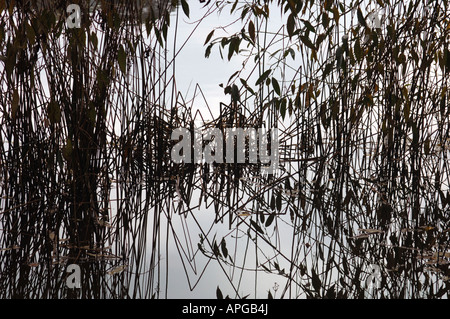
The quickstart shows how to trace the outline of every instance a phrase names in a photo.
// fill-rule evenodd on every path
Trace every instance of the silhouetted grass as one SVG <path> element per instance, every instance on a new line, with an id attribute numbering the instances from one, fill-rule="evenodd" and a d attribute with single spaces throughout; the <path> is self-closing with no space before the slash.
<path id="1" fill-rule="evenodd" d="M 244 33 L 210 40 L 210 56 L 215 45 L 226 53 L 237 54 L 236 46 L 248 44 L 246 66 L 224 86 L 231 97 L 230 103 L 220 105 L 220 116 L 212 119 L 191 109 L 190 103 L 177 92 L 174 70 L 175 53 L 167 50 L 165 36 L 175 17 L 168 14 L 136 25 L 122 19 L 110 1 L 82 22 L 82 29 L 67 29 L 55 10 L 37 9 L 27 1 L 6 2 L 7 8 L 0 8 L 1 25 L 0 178 L 0 297 L 7 298 L 168 298 L 169 264 L 180 263 L 193 290 L 209 265 L 216 262 L 227 281 L 210 283 L 212 297 L 218 284 L 229 297 L 266 296 L 265 280 L 278 281 L 267 295 L 277 298 L 437 298 L 448 296 L 449 177 L 448 36 L 448 9 L 445 1 L 434 1 L 427 14 L 421 1 L 386 3 L 387 18 L 381 30 L 369 27 L 356 9 L 366 4 L 380 6 L 372 1 L 339 7 L 327 1 L 309 5 L 279 1 L 285 9 L 286 32 L 266 33 L 266 9 L 246 10 L 251 4 L 239 4 L 235 12 L 244 16 Z M 170 157 L 172 129 L 180 127 L 194 128 L 197 122 L 206 127 L 279 128 L 280 162 L 276 175 L 261 174 L 261 164 L 174 164 Z M 68 289 L 65 282 L 68 264 L 79 264 L 82 270 L 81 289 Z M 380 267 L 379 288 L 372 291 L 365 286 L 373 265 Z M 173 246 L 177 251 L 179 260 L 168 259 Z M 254 286 L 245 286 L 246 276 L 253 278 Z M 227 9 L 231 5 L 219 2 L 218 6 Z"/>

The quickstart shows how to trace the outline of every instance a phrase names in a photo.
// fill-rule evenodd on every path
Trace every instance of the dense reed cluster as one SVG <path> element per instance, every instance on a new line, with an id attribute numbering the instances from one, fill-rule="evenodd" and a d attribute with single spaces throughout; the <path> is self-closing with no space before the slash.
<path id="1" fill-rule="evenodd" d="M 199 56 L 245 57 L 243 67 L 224 76 L 223 90 L 229 101 L 208 108 L 221 108 L 219 117 L 194 111 L 193 107 L 203 93 L 198 86 L 191 100 L 178 92 L 175 78 L 179 48 L 169 46 L 168 31 L 177 28 L 178 15 L 189 16 L 189 5 L 183 0 L 171 10 L 153 13 L 154 3 L 147 8 L 145 17 L 130 1 L 128 9 L 119 1 L 99 1 L 94 10 L 86 1 L 76 1 L 83 11 L 81 28 L 66 28 L 67 1 L 46 1 L 48 8 L 26 0 L 0 1 L 0 298 L 164 298 L 170 296 L 170 270 L 173 263 L 181 264 L 190 289 L 194 291 L 208 268 L 215 264 L 224 281 L 211 283 L 211 296 L 279 298 L 431 298 L 449 297 L 450 126 L 449 85 L 450 56 L 449 52 L 450 12 L 447 1 L 329 1 L 240 1 L 205 3 L 205 16 L 228 9 L 242 26 L 240 32 L 219 37 L 220 25 L 209 34 Z M 261 163 L 173 163 L 170 153 L 176 141 L 170 140 L 174 128 L 197 128 L 279 128 L 280 161 L 275 174 L 262 174 Z M 67 288 L 67 266 L 74 263 L 82 267 L 81 289 Z M 270 30 L 274 9 L 282 12 L 283 25 Z"/>

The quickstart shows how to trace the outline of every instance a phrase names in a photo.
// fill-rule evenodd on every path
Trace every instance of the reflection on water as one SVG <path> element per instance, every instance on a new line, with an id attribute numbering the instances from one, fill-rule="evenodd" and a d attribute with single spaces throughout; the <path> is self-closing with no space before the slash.
<path id="1" fill-rule="evenodd" d="M 96 51 L 79 46 L 73 33 L 66 44 L 53 42 L 54 49 L 39 53 L 52 64 L 41 63 L 48 73 L 45 81 L 32 80 L 29 73 L 22 73 L 14 80 L 6 74 L 1 82 L 14 81 L 17 90 L 6 90 L 7 101 L 20 100 L 13 117 L 2 111 L 0 174 L 0 298 L 163 298 L 172 296 L 171 290 L 186 285 L 195 297 L 196 288 L 206 280 L 213 298 L 218 285 L 223 295 L 235 298 L 249 296 L 284 298 L 318 297 L 323 298 L 432 298 L 449 296 L 449 157 L 448 121 L 445 116 L 431 111 L 426 98 L 411 105 L 410 116 L 421 113 L 419 127 L 398 113 L 396 118 L 384 102 L 360 109 L 358 117 L 352 107 L 363 93 L 349 90 L 331 91 L 331 101 L 337 93 L 349 105 L 333 104 L 339 110 L 327 116 L 322 106 L 294 109 L 289 123 L 279 121 L 275 108 L 251 108 L 243 98 L 221 106 L 220 116 L 207 122 L 194 113 L 181 96 L 170 93 L 175 82 L 166 74 L 170 69 L 163 50 L 154 51 L 160 37 L 151 38 L 148 47 L 134 47 L 135 56 L 127 60 L 129 74 L 139 76 L 137 81 L 131 76 L 115 83 L 109 80 L 120 76 L 123 62 L 113 71 L 107 61 L 116 61 L 110 54 L 125 50 L 116 35 L 126 36 L 120 31 L 106 29 L 99 33 Z M 178 127 L 193 129 L 198 121 L 205 127 L 223 129 L 227 127 L 279 127 L 280 160 L 276 174 L 264 174 L 260 163 L 176 164 L 171 160 L 170 151 L 176 142 L 171 140 L 171 132 Z M 52 92 L 52 99 L 26 94 L 31 80 L 37 92 Z M 22 48 L 18 54 L 22 61 L 32 61 L 33 53 Z M 126 34 L 138 43 L 145 43 L 142 36 Z M 53 39 L 41 30 L 41 42 Z M 11 103 L 2 101 L 2 109 L 10 111 Z M 42 65 L 31 64 L 30 68 L 38 72 Z M 305 89 L 301 94 L 302 99 L 310 99 Z M 34 42 L 28 45 L 40 52 Z M 16 32 L 27 32 L 25 26 Z M 59 49 L 71 55 L 60 55 Z M 164 85 L 156 80 L 166 78 Z M 206 275 L 211 267 L 215 273 Z"/>

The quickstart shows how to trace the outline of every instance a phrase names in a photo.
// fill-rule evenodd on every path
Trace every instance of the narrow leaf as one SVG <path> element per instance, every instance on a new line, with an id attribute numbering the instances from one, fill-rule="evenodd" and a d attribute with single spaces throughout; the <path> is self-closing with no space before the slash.
<path id="1" fill-rule="evenodd" d="M 91 43 L 92 43 L 95 50 L 97 50 L 98 46 L 98 40 L 97 36 L 95 32 L 92 32 L 90 38 Z"/>
<path id="2" fill-rule="evenodd" d="M 212 30 L 208 35 L 205 41 L 204 45 L 206 45 L 211 39 L 215 31 L 216 30 Z"/>
<path id="3" fill-rule="evenodd" d="M 285 118 L 287 105 L 286 100 L 287 99 L 283 99 L 281 100 L 280 109 L 280 113 L 283 119 Z M 277 208 L 280 207 L 278 210 L 281 210 L 281 196 L 279 192 L 279 196 L 277 198 Z"/>
<path id="4" fill-rule="evenodd" d="M 278 192 L 276 200 L 276 206 L 278 211 L 281 211 L 282 205 L 282 199 L 281 192 Z M 284 115 L 286 110 L 284 107 Z M 283 112 L 282 110 L 281 112 Z M 284 116 L 283 117 L 284 119 Z"/>
<path id="5" fill-rule="evenodd" d="M 211 53 L 211 51 L 213 44 L 212 42 L 211 44 L 209 44 L 205 51 L 205 58 L 209 58 L 209 57 Z"/>
<path id="6" fill-rule="evenodd" d="M 125 75 L 126 71 L 126 53 L 122 45 L 119 47 L 118 56 L 118 61 L 120 69 Z"/>
<path id="7" fill-rule="evenodd" d="M 316 32 L 314 28 L 309 21 L 302 19 L 302 21 L 305 25 L 305 26 L 309 31 L 314 33 Z"/>
<path id="8" fill-rule="evenodd" d="M 251 225 L 253 226 L 256 231 L 262 234 L 264 234 L 264 232 L 261 227 L 257 224 L 258 223 L 252 220 L 250 220 Z"/>
<path id="9" fill-rule="evenodd" d="M 61 110 L 59 104 L 54 101 L 52 101 L 48 103 L 47 110 L 48 117 L 50 121 L 52 124 L 59 123 L 61 120 Z"/>
<path id="10" fill-rule="evenodd" d="M 357 17 L 359 22 L 362 26 L 366 27 L 367 25 L 361 10 L 359 7 L 357 10 Z"/>
<path id="11" fill-rule="evenodd" d="M 19 106 L 19 95 L 17 89 L 15 89 L 13 93 L 11 105 L 12 118 L 15 119 Z"/>
<path id="12" fill-rule="evenodd" d="M 342 67 L 343 61 L 343 50 L 342 46 L 339 46 L 336 51 L 336 64 L 338 68 L 338 69 Z"/>
<path id="13" fill-rule="evenodd" d="M 308 47 L 313 50 L 317 50 L 317 48 L 315 46 L 307 36 L 305 36 L 301 35 L 300 38 L 304 44 Z"/>
<path id="14" fill-rule="evenodd" d="M 250 20 L 248 27 L 248 29 L 250 37 L 251 38 L 253 42 L 255 42 L 256 36 L 255 27 L 253 21 Z"/>
<path id="15" fill-rule="evenodd" d="M 221 242 L 221 247 L 222 253 L 225 259 L 226 257 L 227 259 L 228 253 L 228 251 L 226 245 L 225 239 L 223 238 Z"/>
<path id="16" fill-rule="evenodd" d="M 287 29 L 288 34 L 291 39 L 294 33 L 295 24 L 294 15 L 291 13 L 288 18 L 286 27 Z"/>
<path id="17" fill-rule="evenodd" d="M 272 223 L 273 222 L 275 217 L 275 213 L 271 213 L 273 214 L 270 214 L 267 220 L 266 219 L 265 227 L 269 227 Z"/>
<path id="18" fill-rule="evenodd" d="M 354 47 L 354 52 L 357 60 L 360 61 L 362 59 L 363 55 L 363 51 L 360 45 L 360 43 L 359 39 L 356 39 Z"/>
<path id="19" fill-rule="evenodd" d="M 217 285 L 216 293 L 217 299 L 224 299 L 223 296 L 223 295 L 219 287 Z"/>
<path id="20" fill-rule="evenodd" d="M 333 67 L 333 63 L 327 63 L 325 67 L 322 75 L 322 79 L 324 79 L 331 71 Z"/>
<path id="21" fill-rule="evenodd" d="M 333 17 L 336 23 L 337 26 L 339 24 L 339 20 L 340 16 L 339 11 L 337 7 L 338 6 L 334 6 L 332 12 L 333 10 Z"/>
<path id="22" fill-rule="evenodd" d="M 186 16 L 189 17 L 189 6 L 186 0 L 181 0 L 182 9 Z"/>
<path id="23" fill-rule="evenodd" d="M 270 75 L 271 71 L 272 70 L 268 70 L 266 71 L 260 76 L 256 82 L 255 86 L 256 85 L 259 85 L 264 82 L 265 79 Z"/>
<path id="24" fill-rule="evenodd" d="M 278 81 L 274 78 L 272 78 L 272 84 L 275 92 L 279 95 L 281 95 L 281 91 Z"/>
<path id="25" fill-rule="evenodd" d="M 321 292 L 320 291 L 321 285 L 321 281 L 317 274 L 315 272 L 313 268 L 312 270 L 312 284 L 317 293 Z"/>
<path id="26" fill-rule="evenodd" d="M 231 90 L 231 98 L 233 102 L 239 102 L 240 100 L 240 96 L 239 87 L 238 89 L 237 85 L 233 84 Z"/>

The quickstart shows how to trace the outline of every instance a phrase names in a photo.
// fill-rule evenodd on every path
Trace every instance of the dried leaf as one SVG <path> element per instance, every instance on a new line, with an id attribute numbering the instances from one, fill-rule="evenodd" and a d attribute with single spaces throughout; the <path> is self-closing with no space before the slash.
<path id="1" fill-rule="evenodd" d="M 243 209 L 239 209 L 237 212 L 238 216 L 250 216 L 253 212 Z"/>
<path id="2" fill-rule="evenodd" d="M 367 25 L 361 10 L 359 7 L 357 10 L 357 17 L 359 22 L 362 26 L 366 27 Z"/>
<path id="3" fill-rule="evenodd" d="M 427 231 L 434 229 L 434 227 L 432 226 L 419 226 L 420 229 Z"/>
<path id="4" fill-rule="evenodd" d="M 110 271 L 108 272 L 107 273 L 107 274 L 112 275 L 118 274 L 124 271 L 127 267 L 127 265 L 122 265 L 117 267 L 116 267 Z"/>
<path id="5" fill-rule="evenodd" d="M 102 219 L 98 219 L 98 223 L 101 227 L 105 227 L 110 228 L 111 226 L 109 222 L 105 221 Z"/>
<path id="6" fill-rule="evenodd" d="M 0 252 L 3 251 L 15 250 L 20 249 L 20 246 L 11 246 L 13 247 L 2 248 L 1 247 Z"/>
<path id="7" fill-rule="evenodd" d="M 374 229 L 358 229 L 358 230 L 367 234 L 372 234 L 383 233 L 385 232 L 380 230 Z"/>
<path id="8" fill-rule="evenodd" d="M 358 235 L 349 237 L 346 238 L 350 239 L 362 239 L 369 238 L 370 236 L 370 234 L 362 234 Z"/>

